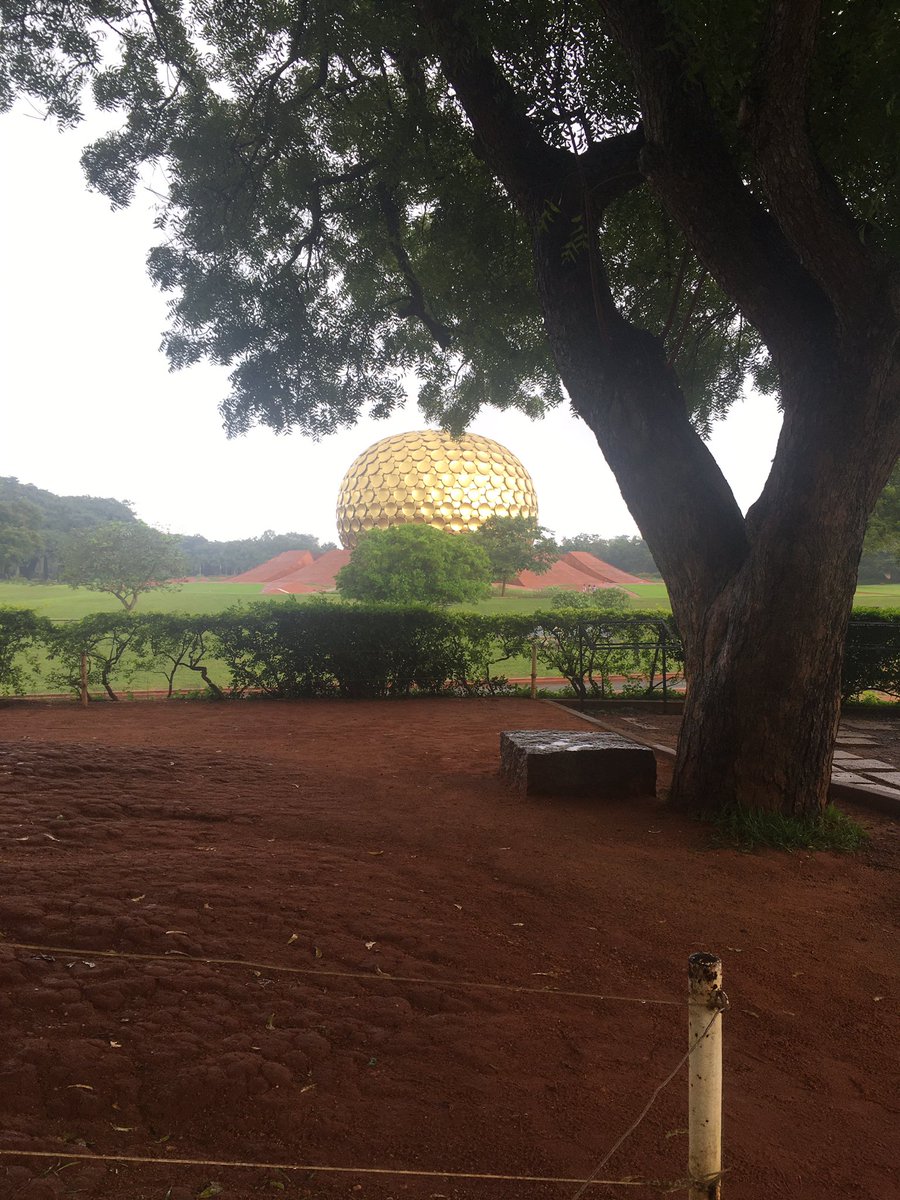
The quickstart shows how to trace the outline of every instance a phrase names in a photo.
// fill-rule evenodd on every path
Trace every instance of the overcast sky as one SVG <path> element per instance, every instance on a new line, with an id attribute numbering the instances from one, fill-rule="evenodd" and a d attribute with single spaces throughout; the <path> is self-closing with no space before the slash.
<path id="1" fill-rule="evenodd" d="M 295 434 L 280 437 L 261 429 L 228 441 L 216 407 L 227 391 L 226 370 L 203 364 L 171 374 L 158 344 L 166 322 L 166 299 L 150 285 L 143 266 L 147 250 L 157 239 L 152 226 L 152 197 L 144 190 L 131 210 L 113 213 L 104 197 L 87 192 L 79 164 L 80 148 L 97 132 L 86 124 L 67 134 L 21 110 L 0 118 L 0 153 L 4 167 L 0 203 L 0 265 L 3 269 L 0 320 L 0 473 L 61 494 L 90 494 L 130 500 L 141 519 L 171 531 L 224 539 L 295 530 L 335 541 L 334 506 L 340 480 L 354 457 L 379 437 L 425 427 L 413 401 L 387 421 L 366 421 L 317 443 Z M 541 522 L 561 537 L 584 531 L 608 536 L 638 532 L 589 429 L 562 407 L 537 423 L 515 413 L 487 409 L 470 428 L 503 443 L 519 457 L 536 483 Z M 715 431 L 710 444 L 745 511 L 760 492 L 772 459 L 781 421 L 772 402 L 755 396 L 746 398 Z"/>

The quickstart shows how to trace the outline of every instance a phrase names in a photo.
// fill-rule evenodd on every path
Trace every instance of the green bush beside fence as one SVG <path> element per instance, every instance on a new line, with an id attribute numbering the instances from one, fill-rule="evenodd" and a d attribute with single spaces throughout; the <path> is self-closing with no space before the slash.
<path id="1" fill-rule="evenodd" d="M 633 695 L 656 696 L 682 676 L 683 652 L 672 618 L 656 612 L 590 615 L 583 610 L 557 610 L 512 616 L 492 616 L 427 608 L 284 601 L 277 604 L 262 602 L 204 615 L 97 613 L 78 621 L 54 624 L 25 609 L 0 608 L 0 692 L 19 695 L 40 689 L 80 692 L 83 655 L 90 689 L 115 699 L 142 672 L 152 671 L 166 683 L 169 696 L 188 671 L 211 696 L 258 694 L 283 698 L 330 696 L 369 698 L 417 694 L 492 695 L 509 693 L 511 667 L 521 676 L 534 648 L 541 673 L 563 676 L 580 698 L 612 696 L 615 676 L 617 694 Z M 848 633 L 843 688 L 845 700 L 868 690 L 900 697 L 900 612 L 856 610 Z"/>
<path id="2" fill-rule="evenodd" d="M 845 649 L 842 683 L 842 698 L 846 700 L 856 698 L 866 691 L 879 692 L 900 699 L 900 611 L 869 609 L 855 609 L 849 626 Z"/>

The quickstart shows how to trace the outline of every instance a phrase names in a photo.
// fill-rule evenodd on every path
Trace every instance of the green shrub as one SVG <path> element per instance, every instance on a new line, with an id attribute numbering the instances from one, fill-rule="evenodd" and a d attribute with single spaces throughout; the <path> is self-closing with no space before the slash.
<path id="1" fill-rule="evenodd" d="M 140 619 L 123 612 L 93 614 L 78 621 L 48 627 L 46 642 L 49 658 L 57 665 L 49 672 L 49 683 L 72 690 L 78 695 L 81 690 L 81 656 L 87 658 L 87 688 L 102 686 L 111 700 L 119 699 L 113 687 L 113 677 L 128 683 L 141 664 L 136 656 L 142 647 Z"/>
<path id="2" fill-rule="evenodd" d="M 22 694 L 30 683 L 36 679 L 36 661 L 35 648 L 45 642 L 50 628 L 49 623 L 31 610 L 3 606 L 0 610 L 0 694 Z"/>
<path id="3" fill-rule="evenodd" d="M 266 695 L 289 698 L 310 697 L 327 693 L 329 680 L 322 653 L 309 622 L 303 620 L 303 606 L 292 600 L 277 604 L 262 602 L 230 609 L 219 615 L 215 627 L 218 656 L 224 661 L 230 673 L 232 691 L 240 695 L 250 691 L 259 691 Z"/>
<path id="4" fill-rule="evenodd" d="M 478 600 L 490 595 L 491 565 L 485 549 L 472 535 L 451 533 L 423 524 L 404 524 L 382 529 L 373 529 L 361 535 L 349 561 L 337 574 L 336 587 L 345 598 L 371 603 L 386 603 L 396 605 L 447 605 Z"/>
<path id="5" fill-rule="evenodd" d="M 288 600 L 277 606 L 264 601 L 224 613 L 218 632 L 219 652 L 231 671 L 233 689 L 240 693 L 256 689 L 268 695 L 290 698 L 336 695 L 356 698 L 407 694 L 416 681 L 427 691 L 435 676 L 442 675 L 447 663 L 435 661 L 434 628 L 442 616 L 432 610 L 313 602 L 302 604 Z"/>
<path id="6" fill-rule="evenodd" d="M 852 615 L 845 646 L 842 676 L 842 700 L 849 700 L 866 691 L 878 692 L 900 698 L 900 612 L 895 610 L 855 609 Z"/>
<path id="7" fill-rule="evenodd" d="M 417 694 L 496 695 L 510 691 L 505 672 L 514 660 L 522 674 L 534 643 L 541 668 L 563 676 L 580 699 L 612 696 L 612 675 L 626 676 L 625 689 L 615 695 L 655 697 L 661 694 L 664 657 L 668 686 L 681 682 L 684 652 L 672 619 L 657 612 L 603 613 L 580 607 L 509 616 L 455 612 L 421 606 L 343 603 L 315 599 L 308 603 L 263 601 L 219 613 L 197 615 L 101 613 L 56 626 L 27 609 L 0 608 L 0 692 L 21 694 L 34 677 L 37 650 L 43 645 L 52 664 L 46 682 L 79 693 L 81 654 L 88 657 L 89 686 L 103 688 L 111 698 L 142 669 L 162 670 L 172 695 L 176 671 L 195 671 L 213 697 L 224 692 L 210 677 L 209 668 L 216 661 L 228 667 L 231 691 L 291 698 L 321 696 L 372 697 Z M 900 612 L 857 609 L 848 631 L 842 691 L 845 699 L 871 691 L 900 697 Z"/>
<path id="8" fill-rule="evenodd" d="M 217 699 L 224 699 L 222 691 L 209 675 L 208 670 L 218 645 L 215 632 L 218 621 L 216 614 L 191 615 L 163 613 L 151 613 L 135 618 L 138 628 L 138 642 L 136 649 L 139 656 L 138 666 L 143 669 L 160 669 L 164 674 L 168 684 L 167 699 L 173 695 L 175 675 L 180 668 L 199 674 L 211 696 Z"/>
<path id="9" fill-rule="evenodd" d="M 587 592 L 555 587 L 545 589 L 544 595 L 551 600 L 551 604 L 554 609 L 576 610 L 587 610 L 586 615 L 603 613 L 623 615 L 630 610 L 628 594 L 620 588 L 599 588 Z"/>
<path id="10" fill-rule="evenodd" d="M 668 682 L 678 677 L 683 667 L 683 650 L 672 620 L 657 613 L 633 612 L 626 616 L 601 614 L 593 615 L 586 608 L 534 613 L 531 618 L 543 633 L 538 644 L 538 658 L 566 679 L 581 699 L 613 696 L 611 677 L 617 675 L 637 677 L 630 692 L 652 697 L 661 693 L 664 660 Z"/>

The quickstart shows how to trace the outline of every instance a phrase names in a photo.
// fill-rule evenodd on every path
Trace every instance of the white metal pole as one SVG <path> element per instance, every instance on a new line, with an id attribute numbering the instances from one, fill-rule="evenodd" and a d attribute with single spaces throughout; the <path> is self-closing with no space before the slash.
<path id="1" fill-rule="evenodd" d="M 691 1200 L 721 1200 L 722 1142 L 722 1014 L 728 1002 L 722 989 L 722 962 L 716 955 L 700 952 L 689 957 L 689 1050 L 689 1147 L 688 1170 Z"/>

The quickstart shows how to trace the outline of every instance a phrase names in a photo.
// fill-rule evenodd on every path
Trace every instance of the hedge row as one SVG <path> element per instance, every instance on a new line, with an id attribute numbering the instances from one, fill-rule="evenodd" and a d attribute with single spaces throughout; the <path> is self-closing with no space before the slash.
<path id="1" fill-rule="evenodd" d="M 842 678 L 842 699 L 853 699 L 866 691 L 879 692 L 900 699 L 900 611 L 869 609 L 855 609 L 849 627 L 845 648 Z"/>
<path id="2" fill-rule="evenodd" d="M 0 608 L 0 693 L 23 694 L 37 689 L 80 692 L 83 655 L 87 665 L 89 689 L 102 689 L 114 700 L 142 670 L 162 673 L 170 694 L 189 671 L 210 695 L 259 693 L 274 697 L 340 696 L 354 698 L 430 694 L 487 695 L 507 692 L 510 661 L 519 659 L 519 675 L 535 647 L 541 674 L 562 675 L 581 697 L 612 695 L 612 676 L 625 676 L 630 694 L 658 695 L 664 682 L 680 679 L 683 652 L 672 620 L 656 612 L 593 616 L 582 610 L 559 610 L 514 616 L 488 616 L 422 608 L 287 601 L 258 603 L 210 615 L 98 613 L 72 623 L 54 624 L 25 609 Z M 900 614 L 864 609 L 855 613 L 848 638 L 844 674 L 845 699 L 871 689 L 900 697 Z"/>

